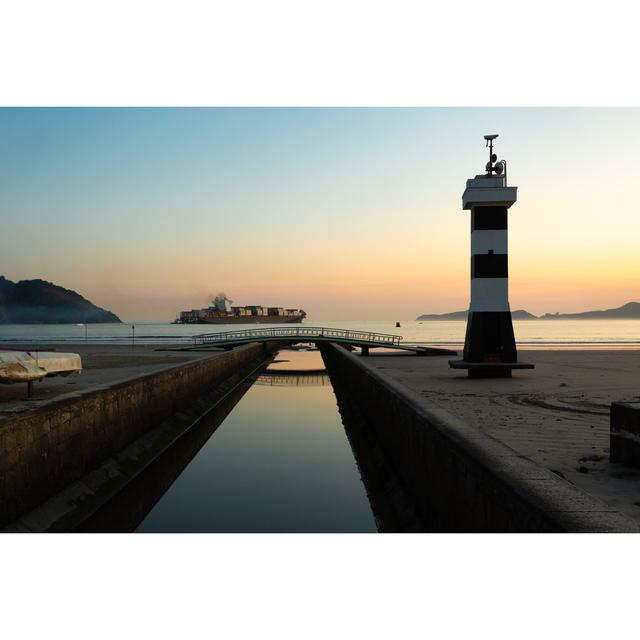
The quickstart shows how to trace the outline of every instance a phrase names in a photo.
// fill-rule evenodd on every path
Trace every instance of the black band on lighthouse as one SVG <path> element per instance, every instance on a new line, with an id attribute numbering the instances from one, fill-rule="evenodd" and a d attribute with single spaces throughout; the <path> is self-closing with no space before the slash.
<path id="1" fill-rule="evenodd" d="M 482 363 L 491 362 L 517 362 L 517 353 L 510 311 L 505 312 L 480 312 L 470 313 L 468 319 L 463 356 L 465 361 Z"/>
<path id="2" fill-rule="evenodd" d="M 508 256 L 505 254 L 476 254 L 471 256 L 471 278 L 508 278 Z"/>
<path id="3" fill-rule="evenodd" d="M 507 229 L 507 207 L 501 206 L 479 206 L 475 205 L 472 210 L 471 215 L 471 231 L 482 230 Z"/>

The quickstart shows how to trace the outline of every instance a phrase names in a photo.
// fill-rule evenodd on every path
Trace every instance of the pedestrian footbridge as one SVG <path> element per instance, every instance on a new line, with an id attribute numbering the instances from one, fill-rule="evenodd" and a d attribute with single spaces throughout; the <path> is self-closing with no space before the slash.
<path id="1" fill-rule="evenodd" d="M 298 343 L 325 343 L 330 342 L 342 344 L 348 347 L 359 347 L 364 355 L 368 355 L 370 349 L 377 348 L 410 351 L 422 356 L 451 355 L 456 355 L 456 352 L 448 349 L 428 347 L 402 342 L 402 336 L 338 328 L 297 326 L 295 327 L 277 327 L 228 331 L 196 335 L 192 339 L 194 344 L 187 349 L 200 349 L 219 348 L 230 349 L 245 344 L 256 342 L 271 342 L 275 341 L 290 345 Z"/>

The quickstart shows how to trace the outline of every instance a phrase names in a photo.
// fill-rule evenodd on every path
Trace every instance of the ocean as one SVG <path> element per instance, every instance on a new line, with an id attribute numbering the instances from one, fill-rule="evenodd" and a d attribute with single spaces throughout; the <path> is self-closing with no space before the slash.
<path id="1" fill-rule="evenodd" d="M 0 345 L 7 348 L 17 344 L 44 346 L 48 343 L 77 343 L 86 341 L 90 343 L 121 343 L 132 342 L 150 344 L 189 343 L 194 335 L 208 333 L 274 326 L 282 328 L 288 325 L 179 325 L 168 323 L 138 322 L 119 324 L 59 325 L 0 325 Z M 622 349 L 640 349 L 640 320 L 559 320 L 528 320 L 514 321 L 514 329 L 519 349 L 530 349 L 571 348 L 578 349 L 609 348 Z M 466 321 L 430 321 L 400 320 L 401 327 L 396 327 L 396 320 L 362 320 L 340 321 L 307 319 L 301 326 L 331 327 L 400 335 L 405 342 L 428 345 L 461 347 L 464 343 Z"/>

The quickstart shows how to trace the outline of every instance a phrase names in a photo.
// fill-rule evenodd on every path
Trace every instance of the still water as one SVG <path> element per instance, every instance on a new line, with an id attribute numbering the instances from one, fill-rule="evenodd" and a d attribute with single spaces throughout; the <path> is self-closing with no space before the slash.
<path id="1" fill-rule="evenodd" d="M 319 352 L 282 351 L 277 358 L 291 361 L 273 366 L 274 373 L 257 379 L 137 526 L 137 532 L 376 532 L 376 525 L 359 472 L 342 424 L 332 387 L 326 375 L 311 371 L 299 373 L 300 369 L 315 370 L 324 367 Z M 134 500 L 126 500 L 119 508 L 133 509 Z M 106 529 L 120 529 L 117 522 L 107 523 Z"/>
<path id="2" fill-rule="evenodd" d="M 95 342 L 112 343 L 136 341 L 140 343 L 161 344 L 181 342 L 189 343 L 192 336 L 202 333 L 276 326 L 282 329 L 283 325 L 176 325 L 168 323 L 135 323 L 135 331 L 129 323 L 117 324 L 91 324 L 86 327 L 74 325 L 0 325 L 0 345 L 9 346 L 13 343 L 26 343 L 39 344 L 65 342 Z M 574 348 L 640 348 L 640 320 L 560 320 L 522 320 L 513 322 L 517 343 L 522 348 L 555 348 L 563 346 Z M 419 321 L 398 319 L 400 327 L 395 326 L 395 320 L 332 321 L 311 319 L 298 326 L 323 326 L 401 335 L 404 341 L 429 345 L 446 345 L 460 348 L 464 342 L 466 321 Z"/>

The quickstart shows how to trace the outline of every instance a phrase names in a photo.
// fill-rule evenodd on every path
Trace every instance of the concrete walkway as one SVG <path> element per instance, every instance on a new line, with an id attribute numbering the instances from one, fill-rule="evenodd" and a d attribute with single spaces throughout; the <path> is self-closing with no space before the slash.
<path id="1" fill-rule="evenodd" d="M 203 358 L 215 357 L 216 353 L 180 352 L 158 352 L 159 345 L 137 345 L 132 349 L 130 344 L 111 345 L 87 343 L 73 344 L 50 344 L 46 346 L 62 352 L 69 351 L 80 354 L 84 370 L 78 375 L 48 378 L 33 384 L 33 399 L 26 400 L 26 384 L 0 385 L 0 415 L 21 412 L 38 406 L 64 394 L 84 390 L 95 386 L 112 383 L 122 379 L 153 372 L 173 365 Z M 14 348 L 28 350 L 34 346 L 23 345 Z"/>
<path id="2" fill-rule="evenodd" d="M 469 379 L 465 373 L 449 369 L 445 358 L 420 359 L 398 355 L 372 355 L 361 360 L 367 366 L 377 369 L 469 424 L 500 440 L 521 454 L 558 473 L 584 490 L 640 522 L 640 471 L 609 463 L 609 409 L 611 401 L 640 399 L 640 350 L 603 351 L 520 351 L 521 360 L 536 364 L 533 371 L 514 372 L 513 378 L 491 379 Z"/>

